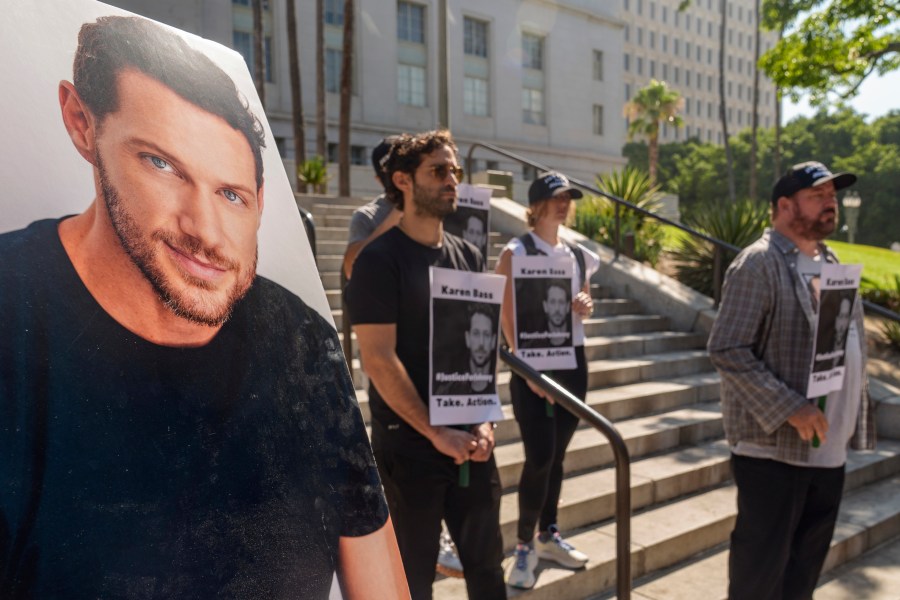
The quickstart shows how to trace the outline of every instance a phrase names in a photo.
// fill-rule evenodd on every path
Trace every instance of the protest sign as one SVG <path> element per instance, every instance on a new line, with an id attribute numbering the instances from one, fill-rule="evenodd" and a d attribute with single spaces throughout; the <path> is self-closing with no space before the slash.
<path id="1" fill-rule="evenodd" d="M 490 207 L 491 189 L 476 185 L 461 184 L 457 185 L 458 203 L 457 211 L 446 216 L 444 220 L 444 226 L 445 230 L 464 239 L 478 248 L 486 259 L 488 255 L 488 251 L 490 224 Z"/>
<path id="2" fill-rule="evenodd" d="M 496 383 L 497 344 L 499 329 L 499 316 L 505 283 L 503 276 L 431 267 L 430 272 L 431 289 L 430 374 L 430 388 L 429 411 L 431 425 L 465 425 L 502 420 L 503 416 Z"/>
<path id="3" fill-rule="evenodd" d="M 812 398 L 822 396 L 832 391 L 841 389 L 845 375 L 845 356 L 848 334 L 852 321 L 852 311 L 857 294 L 861 275 L 862 265 L 844 265 L 826 263 L 822 265 L 819 281 L 819 307 L 814 338 L 814 348 L 806 397 Z"/>
<path id="4" fill-rule="evenodd" d="M 574 274 L 574 263 L 570 256 L 550 256 L 512 256 L 513 298 L 516 354 L 537 370 L 572 369 L 577 366 L 573 343 L 572 329 L 573 323 L 571 290 Z"/>

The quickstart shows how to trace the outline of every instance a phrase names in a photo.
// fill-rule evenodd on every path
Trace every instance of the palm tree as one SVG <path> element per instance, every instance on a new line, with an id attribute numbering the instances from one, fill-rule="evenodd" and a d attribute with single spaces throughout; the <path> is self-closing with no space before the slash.
<path id="1" fill-rule="evenodd" d="M 651 183 L 655 183 L 658 159 L 658 140 L 660 123 L 664 122 L 671 127 L 679 127 L 684 123 L 679 114 L 684 106 L 684 100 L 678 91 L 670 89 L 665 82 L 652 79 L 647 86 L 638 90 L 634 97 L 624 105 L 624 114 L 629 120 L 628 134 L 630 140 L 636 135 L 647 137 L 648 145 L 648 152 L 649 174 Z"/>
<path id="2" fill-rule="evenodd" d="M 736 200 L 736 194 L 732 150 L 730 146 L 727 116 L 725 90 L 725 64 L 726 42 L 727 12 L 727 4 L 726 0 L 721 0 L 720 5 L 721 16 L 720 33 L 719 66 L 719 76 L 720 118 L 722 126 L 724 145 L 726 157 L 727 179 L 728 183 L 729 199 L 733 205 Z"/>
<path id="3" fill-rule="evenodd" d="M 751 201 L 755 201 L 757 197 L 758 181 L 757 163 L 758 131 L 759 117 L 758 113 L 759 99 L 759 87 L 760 75 L 758 66 L 760 51 L 761 32 L 760 15 L 760 0 L 755 0 L 754 7 L 755 40 L 754 45 L 754 62 L 753 69 L 754 75 L 752 103 L 751 147 L 750 152 L 749 179 L 749 197 Z"/>
<path id="4" fill-rule="evenodd" d="M 354 0 L 345 0 L 344 6 L 342 62 L 340 90 L 339 143 L 339 196 L 350 196 L 350 119 L 352 95 L 353 47 L 354 25 Z"/>
<path id="5" fill-rule="evenodd" d="M 317 25 L 316 44 L 316 147 L 317 156 L 327 157 L 326 118 L 325 62 L 324 24 L 324 0 L 316 0 L 316 21 Z"/>
<path id="6" fill-rule="evenodd" d="M 295 162 L 297 167 L 306 162 L 305 133 L 304 113 L 302 103 L 302 92 L 297 35 L 298 25 L 297 21 L 295 0 L 287 0 L 287 20 L 289 55 L 289 66 L 291 85 L 293 128 L 295 152 Z M 307 184 L 300 178 L 299 169 L 295 169 L 297 190 L 302 193 L 307 193 Z"/>
<path id="7" fill-rule="evenodd" d="M 263 0 L 252 0 L 253 29 L 254 83 L 262 106 L 265 107 L 265 79 L 263 17 Z"/>

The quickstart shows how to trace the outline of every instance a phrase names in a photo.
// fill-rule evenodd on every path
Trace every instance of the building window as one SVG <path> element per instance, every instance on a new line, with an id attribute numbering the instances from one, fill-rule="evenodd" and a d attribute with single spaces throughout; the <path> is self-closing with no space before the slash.
<path id="1" fill-rule="evenodd" d="M 324 15 L 325 23 L 330 25 L 343 27 L 344 21 L 344 0 L 325 0 L 324 5 Z"/>
<path id="2" fill-rule="evenodd" d="M 662 20 L 665 25 L 667 23 L 668 13 L 668 7 L 666 6 L 662 6 Z"/>
<path id="3" fill-rule="evenodd" d="M 419 5 L 402 1 L 398 3 L 397 22 L 398 40 L 419 44 L 425 44 L 424 25 L 424 6 Z"/>
<path id="4" fill-rule="evenodd" d="M 464 22 L 464 55 L 463 108 L 465 114 L 475 116 L 489 116 L 489 78 L 488 47 L 489 43 L 487 22 L 465 17 Z"/>
<path id="5" fill-rule="evenodd" d="M 664 81 L 668 79 L 668 64 L 663 62 L 662 67 L 662 78 Z"/>
<path id="6" fill-rule="evenodd" d="M 467 17 L 464 20 L 464 54 L 484 58 L 488 58 L 488 23 Z"/>
<path id="7" fill-rule="evenodd" d="M 522 91 L 523 122 L 531 124 L 540 125 L 544 124 L 543 89 L 534 89 L 524 88 Z"/>
<path id="8" fill-rule="evenodd" d="M 631 100 L 631 84 L 626 83 L 625 86 L 625 101 L 627 102 Z"/>
<path id="9" fill-rule="evenodd" d="M 350 150 L 350 165 L 364 166 L 369 164 L 369 157 L 364 146 L 351 145 Z M 339 144 L 335 143 L 328 143 L 327 146 L 328 162 L 333 163 L 339 162 Z"/>
<path id="10" fill-rule="evenodd" d="M 252 34 L 248 32 L 235 30 L 233 33 L 233 48 L 241 54 L 245 61 L 251 73 L 253 73 L 254 65 L 254 52 Z M 264 39 L 264 77 L 266 82 L 273 83 L 272 55 L 271 50 L 271 37 L 267 35 Z"/>
<path id="11" fill-rule="evenodd" d="M 680 45 L 680 40 L 677 38 L 673 38 L 673 45 L 674 55 L 677 56 L 679 55 Z"/>
<path id="12" fill-rule="evenodd" d="M 543 66 L 543 38 L 530 34 L 523 34 L 522 37 L 523 68 L 537 70 L 542 70 Z"/>
<path id="13" fill-rule="evenodd" d="M 397 87 L 397 97 L 400 104 L 422 107 L 426 106 L 426 82 L 427 50 L 425 44 L 424 25 L 425 19 L 424 6 L 401 0 L 398 4 L 397 20 L 398 52 Z"/>
<path id="14" fill-rule="evenodd" d="M 603 106 L 594 104 L 593 107 L 593 134 L 603 136 Z"/>
<path id="15" fill-rule="evenodd" d="M 334 48 L 326 48 L 325 53 L 325 87 L 327 92 L 332 93 L 340 93 L 340 77 L 342 64 L 342 51 Z"/>
<path id="16" fill-rule="evenodd" d="M 603 81 L 603 52 L 595 49 L 593 52 L 593 79 L 596 81 Z"/>
<path id="17" fill-rule="evenodd" d="M 468 115 L 479 116 L 488 116 L 488 84 L 487 80 L 468 76 L 464 78 L 464 113 Z"/>
<path id="18" fill-rule="evenodd" d="M 655 19 L 656 6 L 654 2 L 651 1 L 649 7 L 650 5 L 650 20 Z"/>
<path id="19" fill-rule="evenodd" d="M 649 75 L 652 79 L 656 77 L 656 61 L 651 59 L 649 62 L 649 71 L 650 69 Z"/>
<path id="20" fill-rule="evenodd" d="M 662 51 L 664 52 L 668 52 L 668 36 L 664 33 L 662 36 Z"/>
<path id="21" fill-rule="evenodd" d="M 637 31 L 637 41 L 638 45 L 643 45 L 643 28 L 638 26 Z"/>
<path id="22" fill-rule="evenodd" d="M 656 47 L 655 31 L 650 31 L 648 32 L 649 36 L 649 46 L 651 49 L 655 49 Z"/>
<path id="23" fill-rule="evenodd" d="M 674 80 L 675 84 L 679 84 L 680 76 L 680 69 L 678 66 L 674 66 Z"/>
<path id="24" fill-rule="evenodd" d="M 624 59 L 624 68 L 625 72 L 630 71 L 630 55 L 626 53 L 624 55 L 623 53 Z"/>
<path id="25" fill-rule="evenodd" d="M 398 102 L 401 104 L 423 107 L 426 105 L 425 81 L 425 68 L 412 65 L 398 64 Z"/>
<path id="26" fill-rule="evenodd" d="M 685 69 L 685 86 L 688 87 L 691 85 L 691 75 L 692 73 L 690 69 Z"/>
<path id="27" fill-rule="evenodd" d="M 636 57 L 636 70 L 638 75 L 643 75 L 643 58 L 641 57 Z"/>

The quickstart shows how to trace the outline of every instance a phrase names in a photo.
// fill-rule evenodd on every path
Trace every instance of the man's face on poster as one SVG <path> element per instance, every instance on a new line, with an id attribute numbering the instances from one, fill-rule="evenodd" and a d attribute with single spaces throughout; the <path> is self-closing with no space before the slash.
<path id="1" fill-rule="evenodd" d="M 837 314 L 835 322 L 835 343 L 842 346 L 846 338 L 851 318 L 851 301 L 846 298 L 841 300 L 838 314 Z"/>
<path id="2" fill-rule="evenodd" d="M 247 292 L 256 274 L 257 236 L 263 205 L 262 187 L 257 191 L 254 157 L 247 139 L 224 120 L 188 102 L 160 82 L 136 70 L 128 68 L 117 75 L 118 109 L 106 115 L 96 129 L 95 174 L 115 232 L 125 250 L 169 309 L 188 320 L 210 326 L 220 325 L 228 316 L 234 303 Z"/>
<path id="3" fill-rule="evenodd" d="M 465 332 L 465 340 L 469 353 L 471 361 L 478 367 L 482 367 L 488 364 L 491 354 L 496 342 L 496 336 L 493 331 L 492 322 L 488 316 L 482 313 L 474 313 L 470 319 L 470 323 L 469 330 Z"/>
<path id="4" fill-rule="evenodd" d="M 565 290 L 561 287 L 557 285 L 552 285 L 547 290 L 546 299 L 543 303 L 543 309 L 547 316 L 549 322 L 553 327 L 560 328 L 564 327 L 566 323 L 566 319 L 569 313 L 570 308 Z"/>
<path id="5" fill-rule="evenodd" d="M 484 223 L 476 216 L 472 215 L 467 220 L 466 227 L 463 231 L 463 236 L 466 241 L 468 241 L 480 249 L 483 247 L 485 239 Z"/>

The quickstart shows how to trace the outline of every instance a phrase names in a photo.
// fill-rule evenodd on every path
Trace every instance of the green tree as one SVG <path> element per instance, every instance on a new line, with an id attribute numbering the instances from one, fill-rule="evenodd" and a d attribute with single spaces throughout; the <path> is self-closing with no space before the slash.
<path id="1" fill-rule="evenodd" d="M 684 123 L 678 113 L 684 108 L 684 101 L 679 92 L 668 87 L 666 83 L 652 78 L 650 82 L 646 87 L 640 89 L 630 101 L 626 102 L 624 109 L 624 114 L 629 120 L 628 134 L 630 139 L 637 135 L 646 137 L 648 144 L 648 170 L 651 183 L 656 183 L 658 156 L 658 143 L 660 123 L 664 122 L 673 127 L 679 127 Z"/>
<path id="2" fill-rule="evenodd" d="M 763 7 L 763 25 L 770 30 L 783 30 L 787 34 L 761 58 L 760 64 L 777 86 L 788 91 L 795 101 L 803 93 L 809 94 L 812 105 L 820 105 L 853 97 L 864 79 L 872 73 L 884 74 L 900 67 L 900 30 L 897 26 L 900 15 L 900 5 L 896 1 L 874 0 L 765 0 Z"/>

